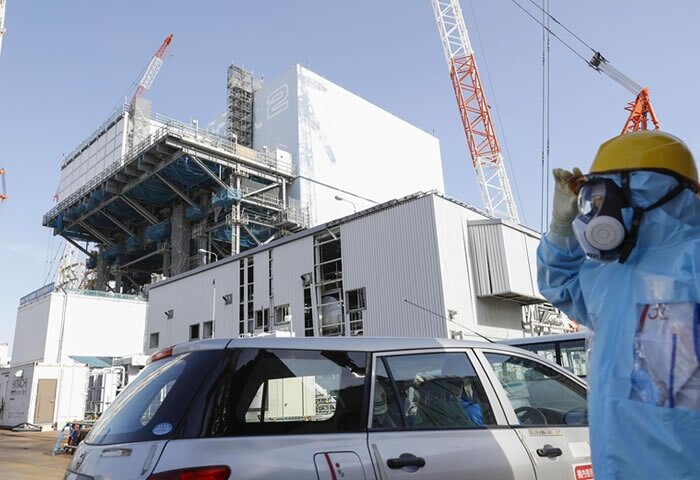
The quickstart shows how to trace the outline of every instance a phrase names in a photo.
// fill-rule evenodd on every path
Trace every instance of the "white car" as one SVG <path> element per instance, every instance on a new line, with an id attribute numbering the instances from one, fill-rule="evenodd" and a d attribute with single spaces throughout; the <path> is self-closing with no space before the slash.
<path id="1" fill-rule="evenodd" d="M 588 437 L 585 383 L 561 367 L 531 353 L 505 345 L 440 339 L 359 337 L 288 338 L 262 337 L 227 340 L 220 339 L 191 342 L 158 352 L 140 376 L 119 395 L 78 448 L 64 478 L 69 480 L 146 479 L 314 479 L 325 480 L 384 479 L 569 479 L 592 478 Z"/>

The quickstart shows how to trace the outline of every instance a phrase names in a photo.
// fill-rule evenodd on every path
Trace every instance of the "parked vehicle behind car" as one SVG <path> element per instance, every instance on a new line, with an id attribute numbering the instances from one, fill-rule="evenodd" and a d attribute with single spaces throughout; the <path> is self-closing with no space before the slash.
<path id="1" fill-rule="evenodd" d="M 528 337 L 504 340 L 500 340 L 499 343 L 515 346 L 519 348 L 525 349 L 544 357 L 562 366 L 582 378 L 586 378 L 587 370 L 586 334 L 582 332 L 576 333 L 569 333 Z"/>
<path id="2" fill-rule="evenodd" d="M 321 480 L 386 479 L 577 479 L 590 470 L 585 383 L 566 370 L 527 351 L 504 345 L 441 339 L 349 337 L 298 338 L 263 337 L 227 340 L 219 339 L 190 342 L 156 353 L 151 364 L 119 395 L 78 448 L 64 478 L 71 480 L 111 479 L 317 479 Z"/>

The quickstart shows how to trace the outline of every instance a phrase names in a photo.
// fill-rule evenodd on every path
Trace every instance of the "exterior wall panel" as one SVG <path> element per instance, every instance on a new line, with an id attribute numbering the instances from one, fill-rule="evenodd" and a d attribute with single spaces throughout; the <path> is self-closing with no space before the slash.
<path id="1" fill-rule="evenodd" d="M 296 65 L 255 93 L 255 112 L 254 147 L 259 150 L 278 146 L 291 152 L 295 168 L 303 178 L 297 179 L 289 193 L 309 210 L 311 223 L 314 226 L 374 205 L 363 198 L 381 202 L 411 194 L 417 191 L 444 190 L 439 145 L 437 138 L 417 128 L 305 68 Z M 351 202 L 335 200 L 337 194 Z"/>
<path id="2" fill-rule="evenodd" d="M 292 319 L 292 329 L 299 336 L 304 336 L 303 288 L 301 275 L 312 272 L 314 264 L 314 248 L 313 235 L 274 248 L 273 256 L 274 300 L 275 305 L 290 304 Z M 276 330 L 289 330 L 286 325 L 276 326 L 272 326 Z"/>
<path id="3" fill-rule="evenodd" d="M 536 250 L 539 240 L 538 234 L 521 228 L 509 225 L 496 220 L 481 221 L 469 225 L 469 237 L 474 246 L 473 257 L 476 284 L 476 295 L 481 296 L 506 295 L 510 294 L 525 297 L 531 300 L 544 300 L 537 287 L 536 276 Z"/>
<path id="4" fill-rule="evenodd" d="M 140 353 L 142 345 L 141 338 L 145 329 L 147 302 L 138 300 L 129 300 L 87 295 L 80 293 L 68 293 L 62 343 L 58 343 L 62 353 L 60 359 L 49 356 L 46 361 L 70 362 L 70 355 L 117 357 Z M 63 302 L 63 294 L 53 294 L 53 301 Z M 60 333 L 60 318 L 57 324 Z"/>
<path id="5" fill-rule="evenodd" d="M 269 258 L 267 250 L 254 255 L 254 281 L 255 285 L 254 298 L 254 307 L 256 311 L 259 310 L 270 307 L 269 290 Z"/>
<path id="6" fill-rule="evenodd" d="M 53 293 L 19 307 L 14 335 L 12 361 L 13 365 L 31 362 L 41 362 L 45 359 L 47 343 L 55 344 L 57 337 L 57 332 L 50 331 L 53 326 L 52 318 L 56 316 L 56 312 L 51 311 Z"/>
<path id="7" fill-rule="evenodd" d="M 122 161 L 126 146 L 126 118 L 122 112 L 118 112 L 109 119 L 81 145 L 62 162 L 58 193 L 59 201 L 64 199 L 84 185 L 112 164 Z"/>
<path id="8" fill-rule="evenodd" d="M 439 258 L 432 199 L 428 196 L 390 208 L 377 213 L 341 225 L 341 235 L 344 291 L 365 287 L 367 306 L 364 321 L 364 335 L 375 336 L 446 337 L 447 333 Z M 436 314 L 431 313 L 409 304 L 406 299 Z"/>
<path id="9" fill-rule="evenodd" d="M 468 330 L 476 330 L 478 326 L 478 315 L 476 303 L 476 295 L 474 267 L 474 263 L 471 258 L 473 246 L 469 243 L 468 224 L 471 221 L 485 220 L 485 216 L 475 211 L 471 210 L 439 197 L 434 197 L 436 224 L 442 282 L 444 286 L 444 303 L 447 310 L 455 311 L 452 321 L 448 321 L 448 330 L 462 332 L 463 338 L 477 337 Z"/>
<path id="10" fill-rule="evenodd" d="M 478 327 L 478 332 L 492 339 L 511 338 L 518 338 L 523 336 L 522 329 L 523 308 L 521 304 L 496 298 L 480 298 L 476 300 L 477 311 Z"/>
<path id="11" fill-rule="evenodd" d="M 143 339 L 145 352 L 149 353 L 166 346 L 189 341 L 189 327 L 193 324 L 200 324 L 200 337 L 202 332 L 201 323 L 212 319 L 212 311 L 215 315 L 215 336 L 221 338 L 238 336 L 238 324 L 237 319 L 239 292 L 238 284 L 239 274 L 239 261 L 232 261 L 215 268 L 206 269 L 194 275 L 189 275 L 175 282 L 170 283 L 166 288 L 152 288 L 149 294 L 148 316 L 147 327 Z M 151 333 L 158 333 L 160 341 L 157 348 L 149 348 L 149 341 Z M 232 304 L 224 305 L 223 296 L 232 293 Z M 173 317 L 168 319 L 164 312 L 173 310 Z"/>

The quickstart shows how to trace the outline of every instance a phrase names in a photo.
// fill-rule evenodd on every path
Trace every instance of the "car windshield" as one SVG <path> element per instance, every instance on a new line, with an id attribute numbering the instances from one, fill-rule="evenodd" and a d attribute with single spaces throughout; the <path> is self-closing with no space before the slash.
<path id="1" fill-rule="evenodd" d="M 99 420 L 86 439 L 86 443 L 99 445 L 143 441 L 168 438 L 178 425 L 189 403 L 215 360 L 221 355 L 221 351 L 200 351 L 187 353 L 152 363 L 122 392 Z"/>

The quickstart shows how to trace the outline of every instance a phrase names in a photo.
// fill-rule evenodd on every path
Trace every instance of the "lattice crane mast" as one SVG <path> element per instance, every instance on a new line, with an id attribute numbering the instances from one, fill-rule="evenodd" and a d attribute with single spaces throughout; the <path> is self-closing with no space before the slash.
<path id="1" fill-rule="evenodd" d="M 144 92 L 150 88 L 163 63 L 163 57 L 172 40 L 173 34 L 169 34 L 164 41 L 151 60 L 134 93 L 129 104 L 132 108 L 137 97 L 141 96 Z"/>
<path id="2" fill-rule="evenodd" d="M 611 66 L 607 60 L 599 52 L 595 52 L 588 64 L 597 71 L 604 73 L 636 96 L 635 101 L 629 102 L 625 109 L 630 113 L 621 134 L 642 130 L 647 130 L 649 120 L 653 125 L 655 130 L 659 130 L 659 124 L 650 100 L 648 87 L 643 88 L 631 79 L 618 70 Z"/>
<path id="3" fill-rule="evenodd" d="M 491 118 L 464 20 L 458 0 L 432 0 L 433 7 L 461 118 L 479 184 L 484 205 L 489 214 L 518 224 L 519 219 L 507 175 L 501 150 Z"/>

